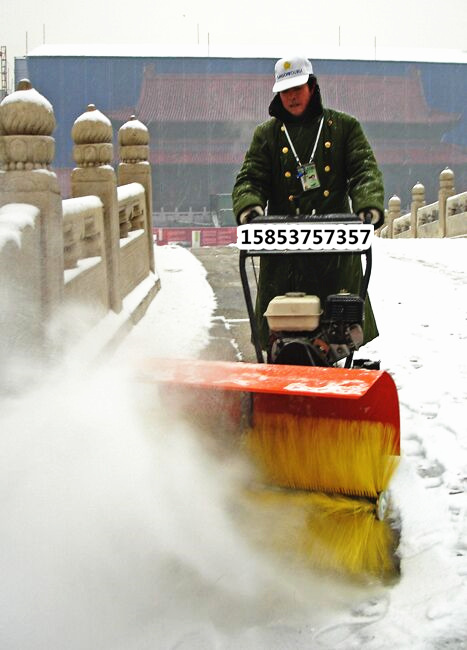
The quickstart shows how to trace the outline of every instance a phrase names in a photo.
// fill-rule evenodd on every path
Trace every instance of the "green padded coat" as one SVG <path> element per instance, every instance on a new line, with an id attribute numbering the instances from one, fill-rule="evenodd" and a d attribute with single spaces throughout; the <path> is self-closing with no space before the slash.
<path id="1" fill-rule="evenodd" d="M 238 221 L 242 211 L 251 206 L 261 205 L 269 215 L 287 215 L 345 213 L 375 208 L 382 213 L 384 209 L 384 190 L 382 176 L 371 148 L 357 119 L 350 115 L 323 107 L 318 84 L 304 116 L 294 119 L 284 108 L 277 94 L 268 109 L 273 118 L 255 128 L 253 138 L 235 182 L 232 196 L 234 212 Z M 327 295 L 335 293 L 342 289 L 357 293 L 362 274 L 361 255 L 342 255 L 334 254 L 287 254 L 261 258 L 256 310 L 262 346 L 265 350 L 269 339 L 267 322 L 263 315 L 270 300 L 275 296 L 291 291 L 301 291 L 319 296 L 323 306 Z M 321 116 L 324 120 L 314 158 L 320 183 L 319 188 L 303 192 L 300 181 L 296 175 L 297 163 L 283 127 L 284 122 L 301 164 L 308 162 L 317 137 Z M 366 343 L 376 337 L 378 332 L 370 302 L 367 297 L 365 308 L 364 336 Z"/>

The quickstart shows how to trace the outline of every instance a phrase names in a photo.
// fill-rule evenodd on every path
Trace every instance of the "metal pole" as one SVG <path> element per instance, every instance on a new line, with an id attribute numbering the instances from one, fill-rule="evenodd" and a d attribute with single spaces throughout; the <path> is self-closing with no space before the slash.
<path id="1" fill-rule="evenodd" d="M 246 268 L 246 260 L 249 256 L 248 251 L 240 250 L 239 259 L 239 268 L 241 281 L 246 305 L 249 318 L 252 340 L 255 350 L 257 361 L 259 363 L 264 363 L 264 359 L 260 342 L 258 326 L 255 315 L 255 310 L 253 305 L 249 283 Z"/>

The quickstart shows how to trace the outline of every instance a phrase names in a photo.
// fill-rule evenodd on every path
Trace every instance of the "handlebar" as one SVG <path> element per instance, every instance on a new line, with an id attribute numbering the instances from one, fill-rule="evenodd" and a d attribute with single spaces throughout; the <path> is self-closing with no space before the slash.
<path id="1" fill-rule="evenodd" d="M 333 213 L 335 214 L 314 215 L 299 215 L 295 216 L 287 215 L 260 216 L 254 217 L 248 222 L 251 224 L 270 224 L 293 223 L 299 223 L 344 224 L 361 224 L 363 223 L 358 215 L 351 213 Z M 371 213 L 368 217 L 367 215 L 364 223 L 371 223 Z"/>

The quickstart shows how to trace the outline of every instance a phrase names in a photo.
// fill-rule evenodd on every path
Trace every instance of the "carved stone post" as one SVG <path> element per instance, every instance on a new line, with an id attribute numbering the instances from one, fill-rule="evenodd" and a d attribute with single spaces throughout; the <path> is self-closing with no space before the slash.
<path id="1" fill-rule="evenodd" d="M 419 182 L 413 186 L 412 191 L 411 213 L 410 226 L 411 238 L 418 238 L 418 209 L 425 205 L 425 189 L 424 185 Z"/>
<path id="2" fill-rule="evenodd" d="M 39 268 L 41 293 L 41 318 L 46 321 L 63 300 L 64 278 L 62 214 L 62 201 L 56 175 L 49 169 L 54 156 L 55 142 L 51 135 L 55 127 L 55 120 L 52 105 L 32 87 L 30 81 L 25 79 L 19 82 L 17 91 L 4 98 L 0 105 L 0 164 L 4 173 L 0 172 L 0 206 L 13 203 L 23 203 L 35 206 L 40 209 L 39 225 L 41 256 Z"/>
<path id="3" fill-rule="evenodd" d="M 135 182 L 140 183 L 145 188 L 146 210 L 146 218 L 145 229 L 147 234 L 148 242 L 150 269 L 155 273 L 154 244 L 152 228 L 152 185 L 151 166 L 149 160 L 149 133 L 147 127 L 134 116 L 119 129 L 118 138 L 120 149 L 120 163 L 118 167 L 118 184 L 123 185 Z"/>
<path id="4" fill-rule="evenodd" d="M 98 110 L 90 103 L 86 112 L 77 118 L 72 128 L 72 137 L 74 142 L 73 155 L 78 167 L 72 171 L 71 180 L 72 197 L 79 197 L 91 195 L 101 198 L 104 208 L 104 233 L 106 256 L 106 261 L 110 308 L 118 313 L 122 308 L 122 299 L 120 293 L 120 241 L 116 174 L 111 165 L 113 154 L 112 138 L 113 134 L 112 127 L 109 119 Z"/>
<path id="5" fill-rule="evenodd" d="M 389 199 L 388 206 L 388 238 L 394 238 L 394 230 L 393 225 L 396 218 L 400 217 L 401 213 L 401 202 L 400 198 L 394 195 Z"/>
<path id="6" fill-rule="evenodd" d="M 29 368 L 34 357 L 41 358 L 46 349 L 44 344 L 46 331 L 43 306 L 41 276 L 41 263 L 42 257 L 40 237 L 40 212 L 37 207 L 24 204 L 14 204 L 0 207 L 0 384 L 0 392 L 3 385 L 11 386 L 12 378 L 16 373 L 15 368 L 22 367 L 21 361 L 24 360 Z"/>
<path id="7" fill-rule="evenodd" d="M 447 211 L 446 206 L 447 198 L 455 194 L 455 186 L 454 188 L 455 177 L 454 173 L 450 168 L 446 168 L 440 173 L 439 180 L 439 190 L 438 194 L 439 210 L 439 226 L 438 237 L 442 238 L 446 237 L 447 226 L 446 221 Z"/>

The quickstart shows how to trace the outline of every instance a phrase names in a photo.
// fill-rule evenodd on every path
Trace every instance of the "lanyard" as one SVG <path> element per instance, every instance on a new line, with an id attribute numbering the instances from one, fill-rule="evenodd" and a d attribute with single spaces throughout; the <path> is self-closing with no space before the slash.
<path id="1" fill-rule="evenodd" d="M 317 147 L 318 142 L 320 137 L 324 120 L 324 116 L 322 116 L 319 126 L 318 133 L 314 145 L 310 158 L 309 163 L 311 163 L 314 157 Z M 290 137 L 285 124 L 283 124 L 284 130 L 292 151 L 297 162 L 300 167 L 302 164 L 297 154 Z"/>

